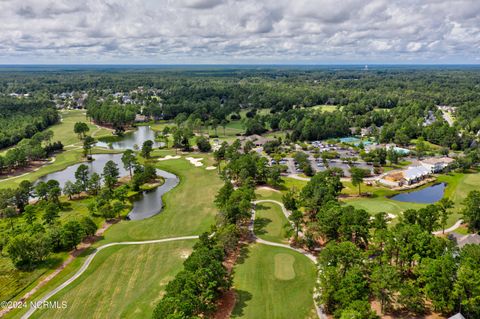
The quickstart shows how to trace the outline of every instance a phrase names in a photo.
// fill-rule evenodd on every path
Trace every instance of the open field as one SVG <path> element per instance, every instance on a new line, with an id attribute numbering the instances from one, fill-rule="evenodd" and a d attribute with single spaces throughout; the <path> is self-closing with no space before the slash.
<path id="1" fill-rule="evenodd" d="M 284 227 L 288 222 L 279 205 L 272 203 L 267 202 L 264 202 L 256 204 L 256 213 L 254 227 L 254 231 L 256 235 L 262 239 L 273 242 L 284 243 L 282 244 L 288 243 L 288 238 L 286 235 L 286 230 Z"/>
<path id="2" fill-rule="evenodd" d="M 309 108 L 317 111 L 328 112 L 332 112 L 340 109 L 339 108 L 339 107 L 335 105 L 316 105 Z"/>
<path id="3" fill-rule="evenodd" d="M 316 318 L 313 301 L 313 295 L 316 273 L 314 264 L 306 257 L 294 251 L 288 249 L 257 244 L 253 244 L 245 248 L 244 253 L 235 267 L 234 286 L 237 296 L 237 302 L 231 318 L 258 318 L 293 319 Z"/>
<path id="4" fill-rule="evenodd" d="M 66 301 L 69 306 L 65 309 L 54 309 L 37 311 L 32 318 L 150 318 L 156 304 L 160 299 L 167 284 L 182 267 L 183 261 L 191 252 L 194 241 L 180 241 L 157 244 L 150 244 L 134 246 L 121 246 L 111 247 L 102 251 L 96 256 L 89 269 L 79 278 L 50 300 Z"/>
<path id="5" fill-rule="evenodd" d="M 73 131 L 75 122 L 86 122 L 90 130 L 87 134 L 93 136 L 97 138 L 101 136 L 106 136 L 111 135 L 111 130 L 104 128 L 98 127 L 87 120 L 85 116 L 85 110 L 67 110 L 59 112 L 62 118 L 61 122 L 48 128 L 54 132 L 53 142 L 59 140 L 66 146 L 78 143 L 81 147 L 81 142 L 78 137 Z"/>
<path id="6" fill-rule="evenodd" d="M 164 208 L 161 213 L 145 220 L 133 221 L 123 221 L 114 226 L 106 233 L 105 241 L 98 242 L 102 244 L 108 242 L 117 241 L 140 240 L 157 239 L 166 237 L 192 235 L 197 235 L 208 230 L 210 225 L 214 224 L 214 217 L 217 211 L 213 203 L 214 197 L 222 184 L 215 170 L 211 171 L 206 170 L 204 166 L 200 167 L 195 167 L 183 158 L 176 160 L 170 160 L 158 162 L 157 167 L 176 174 L 180 179 L 179 185 L 171 191 L 164 195 L 163 199 L 165 204 Z"/>

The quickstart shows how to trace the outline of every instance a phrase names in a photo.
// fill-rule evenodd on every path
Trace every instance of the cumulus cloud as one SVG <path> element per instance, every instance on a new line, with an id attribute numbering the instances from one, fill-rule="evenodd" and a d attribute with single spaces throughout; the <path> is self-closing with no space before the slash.
<path id="1" fill-rule="evenodd" d="M 480 46 L 480 2 L 475 0 L 266 0 L 89 0 L 82 1 L 71 0 L 0 0 L 0 63 L 375 63 L 477 63 Z"/>

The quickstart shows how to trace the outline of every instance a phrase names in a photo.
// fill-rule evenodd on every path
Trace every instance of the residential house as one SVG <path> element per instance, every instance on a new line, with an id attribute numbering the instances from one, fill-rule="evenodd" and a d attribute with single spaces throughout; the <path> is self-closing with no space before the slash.
<path id="1" fill-rule="evenodd" d="M 476 234 L 471 234 L 463 235 L 453 232 L 449 235 L 450 239 L 454 240 L 459 248 L 461 248 L 468 244 L 474 244 L 479 245 L 480 243 L 480 235 Z"/>
<path id="2" fill-rule="evenodd" d="M 447 157 L 443 157 L 437 158 L 433 157 L 431 158 L 427 158 L 421 161 L 421 165 L 427 169 L 432 173 L 437 173 L 441 172 L 446 168 L 452 163 L 454 162 L 454 159 Z"/>

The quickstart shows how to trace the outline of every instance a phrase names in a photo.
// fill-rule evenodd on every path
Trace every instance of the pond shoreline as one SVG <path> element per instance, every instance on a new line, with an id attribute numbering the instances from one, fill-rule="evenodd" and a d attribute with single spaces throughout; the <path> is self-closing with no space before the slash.
<path id="1" fill-rule="evenodd" d="M 443 182 L 437 182 L 433 184 L 422 188 L 407 192 L 403 192 L 389 196 L 386 198 L 393 200 L 401 202 L 417 203 L 422 204 L 433 204 L 437 202 L 444 196 L 447 183 Z"/>

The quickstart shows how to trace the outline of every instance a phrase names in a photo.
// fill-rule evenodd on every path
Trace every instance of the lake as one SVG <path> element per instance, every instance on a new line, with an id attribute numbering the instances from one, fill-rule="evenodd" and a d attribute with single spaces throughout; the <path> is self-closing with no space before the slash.
<path id="1" fill-rule="evenodd" d="M 138 220 L 150 217 L 159 213 L 163 206 L 162 195 L 174 188 L 179 182 L 179 180 L 177 176 L 171 173 L 157 169 L 157 174 L 165 179 L 165 183 L 151 191 L 146 191 L 133 200 L 133 207 L 127 217 L 132 220 Z M 92 156 L 94 160 L 92 161 L 72 165 L 63 170 L 46 175 L 38 179 L 38 181 L 47 181 L 51 179 L 57 180 L 62 188 L 68 180 L 73 181 L 75 180 L 75 172 L 80 165 L 84 164 L 88 166 L 90 175 L 95 172 L 101 175 L 104 166 L 107 161 L 111 160 L 117 164 L 121 176 L 126 176 L 129 174 L 123 167 L 121 160 L 122 154 L 96 154 Z"/>
<path id="2" fill-rule="evenodd" d="M 134 149 L 136 145 L 140 149 L 144 141 L 149 140 L 154 142 L 153 148 L 157 148 L 165 145 L 163 142 L 155 142 L 155 131 L 150 128 L 150 126 L 138 126 L 134 132 L 129 132 L 127 133 L 117 141 L 109 143 L 101 141 L 99 141 L 95 144 L 98 146 L 110 149 Z"/>
<path id="3" fill-rule="evenodd" d="M 398 194 L 391 197 L 390 199 L 399 201 L 404 202 L 421 203 L 426 204 L 432 204 L 437 202 L 443 197 L 446 186 L 446 183 L 440 183 L 415 191 Z"/>

